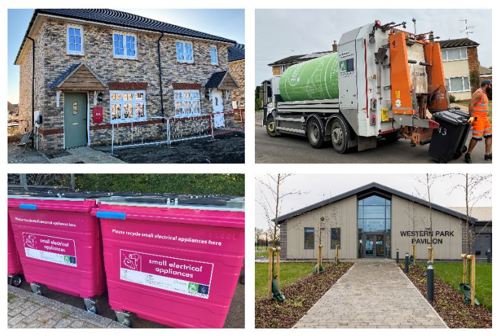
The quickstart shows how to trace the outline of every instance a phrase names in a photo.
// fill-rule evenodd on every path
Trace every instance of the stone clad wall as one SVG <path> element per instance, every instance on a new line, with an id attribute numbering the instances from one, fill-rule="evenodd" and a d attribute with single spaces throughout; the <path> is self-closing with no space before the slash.
<path id="1" fill-rule="evenodd" d="M 232 101 L 237 101 L 239 108 L 244 109 L 245 105 L 245 59 L 241 60 L 235 61 L 229 63 L 229 72 L 236 82 L 238 86 L 238 88 L 232 92 Z"/>
<path id="2" fill-rule="evenodd" d="M 66 54 L 66 33 L 67 21 L 60 19 L 49 18 L 43 23 L 38 34 L 37 69 L 36 108 L 40 110 L 44 119 L 39 138 L 39 149 L 45 151 L 60 150 L 64 148 L 63 108 L 64 104 L 64 93 L 60 94 L 59 107 L 56 103 L 56 90 L 48 87 L 74 63 L 85 63 L 106 86 L 109 82 L 147 82 L 146 97 L 147 117 L 161 116 L 157 43 L 160 34 L 154 33 L 131 31 L 137 36 L 137 60 L 114 59 L 113 54 L 113 32 L 127 30 L 92 24 L 78 24 L 83 27 L 84 56 Z M 171 83 L 197 83 L 202 85 L 201 93 L 202 113 L 212 113 L 212 106 L 205 94 L 204 86 L 213 72 L 228 70 L 227 53 L 228 44 L 197 40 L 186 37 L 180 39 L 192 41 L 194 49 L 194 64 L 178 63 L 176 59 L 175 37 L 164 36 L 161 43 L 164 109 L 165 117 L 174 117 L 173 88 Z M 109 91 L 103 92 L 102 102 L 97 103 L 103 107 L 104 117 L 103 123 L 95 124 L 92 119 L 91 111 L 94 101 L 94 91 L 89 92 L 90 144 L 111 144 L 110 107 Z M 27 115 L 31 118 L 31 95 L 28 89 L 31 85 L 31 56 L 27 54 L 21 65 L 20 112 L 22 116 Z M 135 139 L 153 140 L 167 137 L 163 132 L 163 126 L 156 123 L 135 124 L 133 135 Z M 120 125 L 119 140 L 125 143 L 131 141 L 131 125 Z M 192 122 L 190 126 L 182 125 L 182 133 L 190 133 L 185 128 L 192 127 L 192 133 L 203 132 L 208 123 Z M 217 44 L 219 55 L 219 65 L 210 65 L 209 47 L 213 44 Z M 231 109 L 230 99 L 225 106 L 227 110 Z"/>

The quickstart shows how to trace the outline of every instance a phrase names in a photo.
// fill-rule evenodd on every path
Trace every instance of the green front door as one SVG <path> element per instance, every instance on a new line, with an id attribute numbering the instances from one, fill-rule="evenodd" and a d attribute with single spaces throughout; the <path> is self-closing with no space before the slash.
<path id="1" fill-rule="evenodd" d="M 64 93 L 64 124 L 65 148 L 71 148 L 85 146 L 87 143 L 87 93 Z"/>

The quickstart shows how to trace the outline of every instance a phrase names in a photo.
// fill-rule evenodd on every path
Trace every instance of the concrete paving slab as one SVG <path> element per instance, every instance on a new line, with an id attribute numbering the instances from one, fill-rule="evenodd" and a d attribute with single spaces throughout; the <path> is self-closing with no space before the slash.
<path id="1" fill-rule="evenodd" d="M 293 328 L 447 328 L 446 324 L 393 260 L 387 260 L 364 259 L 355 263 L 350 270 L 341 277 L 324 295 L 297 323 Z"/>

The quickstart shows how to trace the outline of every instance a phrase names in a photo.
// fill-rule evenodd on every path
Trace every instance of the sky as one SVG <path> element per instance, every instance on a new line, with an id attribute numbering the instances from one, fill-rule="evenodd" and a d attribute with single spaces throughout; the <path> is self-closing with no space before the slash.
<path id="1" fill-rule="evenodd" d="M 291 55 L 330 50 L 334 40 L 340 41 L 341 34 L 379 19 L 382 23 L 407 21 L 407 30 L 413 32 L 412 18 L 416 19 L 417 33 L 433 31 L 443 40 L 466 37 L 463 31 L 465 26 L 461 19 L 468 19 L 468 26 L 473 26 L 469 38 L 479 43 L 478 51 L 481 64 L 488 67 L 492 65 L 492 16 L 490 10 L 452 9 L 426 9 L 422 10 L 410 9 L 319 9 L 301 9 L 273 10 L 261 9 L 256 11 L 255 37 L 256 41 L 255 85 L 260 85 L 262 81 L 271 77 L 271 69 L 268 64 Z"/>
<path id="2" fill-rule="evenodd" d="M 209 33 L 215 35 L 235 40 L 239 43 L 244 43 L 245 34 L 244 31 L 244 10 L 238 9 L 171 9 L 167 10 L 161 9 L 119 9 L 121 10 L 158 20 Z M 8 100 L 12 103 L 18 103 L 19 97 L 19 66 L 14 65 L 14 61 L 33 13 L 33 9 L 8 9 Z"/>
<path id="3" fill-rule="evenodd" d="M 335 196 L 370 183 L 375 182 L 419 198 L 426 199 L 425 185 L 417 181 L 426 175 L 390 174 L 357 174 L 353 175 L 339 174 L 324 175 L 320 174 L 302 174 L 289 176 L 283 187 L 283 193 L 300 190 L 301 194 L 291 195 L 283 200 L 280 214 L 285 214 L 315 203 L 330 197 Z M 462 184 L 463 177 L 459 175 L 449 177 L 442 177 L 433 184 L 431 194 L 432 202 L 447 207 L 465 207 L 464 193 L 458 190 L 453 190 L 453 186 Z M 266 229 L 268 226 L 264 211 L 260 205 L 256 203 L 256 227 Z M 258 180 L 267 180 L 267 176 L 258 176 L 255 191 L 257 200 L 270 195 L 266 188 L 261 185 Z M 492 206 L 492 200 L 488 198 L 478 202 L 475 206 Z M 478 193 L 489 191 L 492 185 L 481 187 Z"/>

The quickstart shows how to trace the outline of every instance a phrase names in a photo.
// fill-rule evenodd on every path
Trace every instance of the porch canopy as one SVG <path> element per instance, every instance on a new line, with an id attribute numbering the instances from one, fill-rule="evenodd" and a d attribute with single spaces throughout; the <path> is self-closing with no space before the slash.
<path id="1" fill-rule="evenodd" d="M 83 63 L 75 63 L 58 76 L 50 85 L 50 88 L 59 91 L 99 91 L 106 90 L 106 86 L 92 70 L 88 66 Z"/>
<path id="2" fill-rule="evenodd" d="M 205 86 L 205 88 L 209 89 L 232 90 L 238 88 L 237 84 L 233 78 L 228 72 L 229 71 L 219 71 L 221 72 L 216 72 L 212 74 Z"/>

